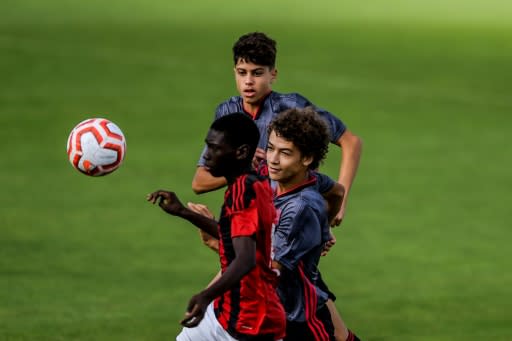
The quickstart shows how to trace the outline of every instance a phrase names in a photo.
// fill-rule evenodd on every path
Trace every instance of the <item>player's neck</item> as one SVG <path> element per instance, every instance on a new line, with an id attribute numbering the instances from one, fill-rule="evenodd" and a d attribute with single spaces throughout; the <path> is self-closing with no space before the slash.
<path id="1" fill-rule="evenodd" d="M 235 182 L 238 177 L 251 172 L 252 167 L 250 166 L 245 167 L 242 165 L 237 165 L 232 168 L 233 172 L 229 174 L 225 174 L 224 176 L 226 179 L 228 184 L 231 184 Z"/>
<path id="2" fill-rule="evenodd" d="M 309 181 L 309 175 L 307 171 L 305 172 L 301 172 L 290 178 L 285 181 L 279 181 L 277 184 L 277 194 L 278 196 L 286 193 L 291 191 Z"/>
<path id="3" fill-rule="evenodd" d="M 243 102 L 243 107 L 244 111 L 252 117 L 256 117 L 259 112 L 263 100 L 262 100 L 255 103 L 251 103 Z"/>
<path id="4" fill-rule="evenodd" d="M 256 119 L 259 114 L 260 111 L 263 104 L 263 103 L 270 94 L 273 91 L 269 91 L 266 95 L 256 102 L 251 103 L 247 102 L 244 99 L 242 104 L 243 106 L 243 110 L 248 114 L 254 119 Z"/>

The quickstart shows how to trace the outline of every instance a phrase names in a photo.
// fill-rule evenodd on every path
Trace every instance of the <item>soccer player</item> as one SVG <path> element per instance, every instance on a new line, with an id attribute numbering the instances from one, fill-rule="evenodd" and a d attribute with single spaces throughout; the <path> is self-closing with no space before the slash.
<path id="1" fill-rule="evenodd" d="M 303 109 L 288 109 L 273 119 L 268 128 L 269 137 L 266 154 L 267 169 L 274 191 L 274 203 L 279 214 L 272 239 L 273 253 L 273 267 L 279 270 L 280 274 L 278 292 L 287 313 L 287 324 L 285 340 L 335 340 L 334 327 L 327 303 L 329 292 L 323 290 L 318 267 L 319 260 L 325 244 L 330 238 L 330 231 L 326 205 L 324 199 L 316 188 L 317 176 L 314 171 L 325 157 L 328 150 L 329 137 L 327 128 L 325 123 L 311 107 Z M 359 340 L 351 331 L 345 330 L 345 340 Z"/>
<path id="2" fill-rule="evenodd" d="M 271 120 L 279 113 L 289 108 L 313 106 L 318 113 L 327 121 L 329 128 L 330 141 L 341 147 L 342 153 L 338 181 L 345 189 L 345 197 L 338 213 L 332 222 L 333 226 L 339 225 L 344 216 L 347 199 L 349 193 L 358 168 L 362 147 L 362 141 L 346 127 L 342 121 L 329 112 L 314 106 L 310 101 L 301 95 L 296 93 L 283 94 L 272 91 L 272 85 L 276 78 L 278 73 L 275 66 L 276 56 L 276 42 L 263 33 L 253 32 L 241 36 L 233 47 L 234 69 L 236 84 L 239 95 L 230 98 L 219 105 L 215 113 L 215 119 L 234 112 L 243 112 L 254 120 L 258 127 L 261 135 L 257 151 L 255 155 L 256 163 L 265 158 L 265 151 L 267 144 L 267 127 Z M 192 187 L 195 193 L 207 192 L 221 187 L 226 184 L 226 179 L 213 176 L 204 165 L 204 150 L 192 181 Z"/>
<path id="3" fill-rule="evenodd" d="M 184 318 L 181 322 L 184 327 L 176 340 L 181 341 L 239 340 L 266 341 L 280 340 L 284 337 L 286 319 L 284 311 L 274 287 L 276 275 L 271 268 L 271 234 L 275 214 L 269 182 L 265 177 L 261 177 L 251 170 L 253 157 L 259 138 L 259 132 L 253 121 L 244 114 L 236 113 L 218 119 L 212 124 L 205 140 L 207 148 L 204 156 L 205 166 L 212 175 L 225 177 L 228 185 L 225 194 L 219 222 L 198 213 L 184 206 L 173 192 L 160 190 L 149 194 L 147 200 L 154 204 L 158 203 L 165 212 L 185 219 L 219 240 L 219 250 L 221 270 L 221 276 L 207 288 L 191 298 Z"/>
<path id="4" fill-rule="evenodd" d="M 253 32 L 241 36 L 233 46 L 233 55 L 235 79 L 239 96 L 232 97 L 220 104 L 217 108 L 215 114 L 215 119 L 234 112 L 243 112 L 254 120 L 260 130 L 260 140 L 255 155 L 255 165 L 265 158 L 265 151 L 268 139 L 267 128 L 271 120 L 279 113 L 289 108 L 313 106 L 318 113 L 326 120 L 329 128 L 330 141 L 340 147 L 342 152 L 338 181 L 343 187 L 345 191 L 341 207 L 335 216 L 330 221 L 332 227 L 340 224 L 344 217 L 347 200 L 359 163 L 362 147 L 362 141 L 346 127 L 342 121 L 329 112 L 314 106 L 309 100 L 297 93 L 281 94 L 272 90 L 272 85 L 277 77 L 277 70 L 275 66 L 276 56 L 276 42 L 263 33 Z M 226 185 L 226 179 L 213 176 L 204 165 L 204 149 L 192 182 L 192 189 L 198 194 L 214 190 Z M 344 341 L 346 328 L 334 305 L 335 296 L 331 295 L 328 305 L 334 320 L 336 330 L 337 340 Z M 211 247 L 215 245 L 215 241 L 210 240 L 210 236 L 202 233 L 203 242 Z M 325 244 L 326 251 L 337 241 L 331 233 L 331 239 Z"/>

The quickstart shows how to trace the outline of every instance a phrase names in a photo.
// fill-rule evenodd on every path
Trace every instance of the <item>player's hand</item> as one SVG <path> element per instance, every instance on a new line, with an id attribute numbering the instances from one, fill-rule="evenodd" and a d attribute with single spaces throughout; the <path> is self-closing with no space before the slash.
<path id="1" fill-rule="evenodd" d="M 219 253 L 219 240 L 215 238 L 209 234 L 200 229 L 199 230 L 200 237 L 204 245 L 205 245 L 217 253 Z"/>
<path id="2" fill-rule="evenodd" d="M 213 214 L 208 208 L 206 205 L 197 203 L 188 202 L 187 205 L 189 209 L 197 213 L 212 219 L 216 219 L 215 218 Z"/>
<path id="3" fill-rule="evenodd" d="M 147 200 L 153 204 L 158 203 L 161 208 L 166 212 L 172 215 L 179 215 L 185 207 L 183 205 L 178 198 L 174 192 L 172 192 L 161 190 L 159 190 L 154 192 L 147 195 Z"/>
<path id="4" fill-rule="evenodd" d="M 333 227 L 339 226 L 343 220 L 345 212 L 345 207 L 346 206 L 342 205 L 339 211 L 336 215 L 331 221 L 330 226 Z"/>
<path id="5" fill-rule="evenodd" d="M 254 169 L 258 169 L 258 167 L 261 162 L 261 161 L 266 159 L 266 151 L 260 148 L 257 148 L 254 155 L 252 163 L 252 165 Z"/>
<path id="6" fill-rule="evenodd" d="M 211 300 L 206 297 L 203 293 L 199 293 L 191 298 L 189 302 L 185 316 L 179 323 L 185 327 L 192 328 L 197 326 L 201 321 L 204 317 L 207 308 L 211 301 Z"/>
<path id="7" fill-rule="evenodd" d="M 199 233 L 203 244 L 207 246 L 211 249 L 217 253 L 219 252 L 219 243 L 218 239 L 214 238 L 209 234 L 200 229 L 199 228 Z M 207 206 L 202 204 L 188 202 L 187 204 L 188 208 L 197 213 L 212 219 L 215 219 L 213 213 L 209 210 Z"/>
<path id="8" fill-rule="evenodd" d="M 334 234 L 333 234 L 331 230 L 330 233 L 331 239 L 325 243 L 324 247 L 322 251 L 321 256 L 326 256 L 330 250 L 336 243 L 336 238 Z"/>

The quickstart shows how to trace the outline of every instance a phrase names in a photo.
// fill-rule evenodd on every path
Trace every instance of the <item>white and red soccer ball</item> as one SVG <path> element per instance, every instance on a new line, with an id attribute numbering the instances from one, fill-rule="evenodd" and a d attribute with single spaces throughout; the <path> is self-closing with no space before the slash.
<path id="1" fill-rule="evenodd" d="M 124 159 L 126 151 L 126 141 L 123 133 L 117 125 L 107 119 L 101 118 L 92 118 L 83 121 L 76 125 L 69 135 L 67 145 L 67 152 L 70 163 L 79 171 L 90 176 L 102 176 L 110 173 L 117 169 L 122 163 Z"/>

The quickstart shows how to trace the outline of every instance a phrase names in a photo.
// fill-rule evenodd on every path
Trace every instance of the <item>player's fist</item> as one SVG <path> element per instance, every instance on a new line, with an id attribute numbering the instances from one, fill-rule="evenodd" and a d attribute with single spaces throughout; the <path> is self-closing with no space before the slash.
<path id="1" fill-rule="evenodd" d="M 206 312 L 208 306 L 211 301 L 203 292 L 201 292 L 190 299 L 185 316 L 186 317 L 179 322 L 185 327 L 192 328 L 198 325 L 203 318 Z"/>

